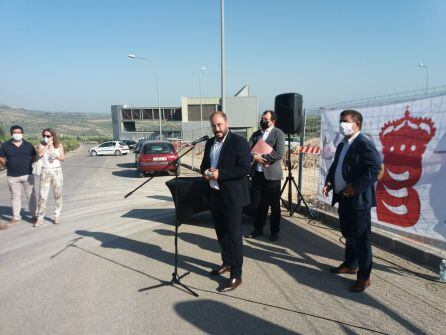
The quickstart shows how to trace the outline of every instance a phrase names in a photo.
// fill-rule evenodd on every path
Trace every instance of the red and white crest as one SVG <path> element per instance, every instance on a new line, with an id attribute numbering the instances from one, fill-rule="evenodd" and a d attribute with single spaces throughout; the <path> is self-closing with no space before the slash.
<path id="1" fill-rule="evenodd" d="M 409 227 L 415 225 L 418 221 L 420 217 L 420 201 L 418 193 L 414 188 L 421 176 L 422 172 L 422 156 L 426 149 L 427 145 L 434 136 L 436 129 L 431 118 L 417 118 L 410 115 L 409 109 L 407 106 L 403 118 L 385 123 L 379 134 L 379 138 L 383 146 L 383 153 L 384 157 L 383 161 L 385 169 L 384 175 L 377 185 L 377 216 L 379 221 L 405 227 Z"/>

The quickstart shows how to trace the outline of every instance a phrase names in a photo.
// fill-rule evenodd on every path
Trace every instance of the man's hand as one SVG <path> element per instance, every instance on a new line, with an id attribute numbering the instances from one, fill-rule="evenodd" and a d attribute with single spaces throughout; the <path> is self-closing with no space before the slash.
<path id="1" fill-rule="evenodd" d="M 218 174 L 219 176 L 218 169 L 214 169 L 212 168 L 208 170 L 210 171 L 208 172 L 212 173 L 212 176 L 209 177 L 210 180 L 218 180 Z"/>
<path id="2" fill-rule="evenodd" d="M 352 197 L 357 193 L 356 191 L 350 183 L 344 191 L 343 190 L 343 195 L 347 197 Z"/>
<path id="3" fill-rule="evenodd" d="M 328 184 L 326 184 L 323 189 L 323 195 L 326 197 L 328 197 L 330 190 L 331 192 L 332 186 Z"/>
<path id="4" fill-rule="evenodd" d="M 202 176 L 206 181 L 213 180 L 217 180 L 218 178 L 218 169 L 211 168 L 206 170 L 205 170 Z"/>
<path id="5" fill-rule="evenodd" d="M 260 156 L 262 155 L 254 153 L 253 161 L 254 159 L 254 161 L 263 165 L 265 165 L 267 162 L 268 161 Z"/>
<path id="6" fill-rule="evenodd" d="M 211 173 L 209 170 L 208 168 L 207 171 L 206 169 L 202 175 L 204 180 L 209 181 L 210 177 L 208 174 L 212 174 Z"/>
<path id="7" fill-rule="evenodd" d="M 5 166 L 6 164 L 6 159 L 4 157 L 0 157 L 0 166 Z"/>

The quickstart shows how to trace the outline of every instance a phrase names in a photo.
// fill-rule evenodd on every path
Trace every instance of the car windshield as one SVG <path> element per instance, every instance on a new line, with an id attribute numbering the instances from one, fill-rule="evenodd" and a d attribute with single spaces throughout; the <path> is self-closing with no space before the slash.
<path id="1" fill-rule="evenodd" d="M 119 145 L 123 146 L 127 144 L 121 141 L 117 143 L 119 143 Z"/>
<path id="2" fill-rule="evenodd" d="M 143 150 L 144 154 L 166 154 L 173 153 L 174 151 L 172 144 L 168 143 L 148 143 L 150 144 L 145 144 Z"/>

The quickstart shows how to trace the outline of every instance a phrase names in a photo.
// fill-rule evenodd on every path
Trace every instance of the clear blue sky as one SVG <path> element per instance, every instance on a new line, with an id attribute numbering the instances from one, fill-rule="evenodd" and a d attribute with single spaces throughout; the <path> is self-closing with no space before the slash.
<path id="1" fill-rule="evenodd" d="M 144 106 L 157 104 L 154 68 L 150 63 L 128 59 L 128 53 L 151 58 L 159 67 L 161 106 L 180 106 L 180 96 L 199 96 L 198 76 L 202 65 L 208 68 L 203 77 L 203 96 L 220 96 L 220 0 L 147 0 L 143 1 L 55 0 L 0 0 L 0 104 L 39 110 L 109 113 L 111 104 Z M 259 97 L 259 110 L 273 107 L 275 95 L 286 92 L 302 93 L 307 109 L 346 100 L 422 88 L 425 84 L 425 71 L 416 65 L 421 61 L 429 66 L 431 86 L 446 85 L 446 0 L 377 0 L 371 1 L 337 0 L 225 0 L 226 40 L 226 95 L 233 95 L 245 84 L 249 85 L 251 94 Z"/>

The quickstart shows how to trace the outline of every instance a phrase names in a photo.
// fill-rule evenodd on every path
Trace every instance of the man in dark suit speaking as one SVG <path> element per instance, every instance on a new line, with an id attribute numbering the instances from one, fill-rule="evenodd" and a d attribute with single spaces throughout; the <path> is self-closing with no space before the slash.
<path id="1" fill-rule="evenodd" d="M 243 250 L 241 225 L 242 213 L 242 208 L 250 203 L 249 186 L 247 177 L 249 173 L 251 161 L 250 149 L 246 139 L 229 131 L 227 117 L 223 112 L 213 112 L 210 117 L 212 130 L 215 136 L 207 141 L 200 170 L 205 180 L 209 181 L 210 188 L 211 212 L 217 236 L 221 249 L 222 265 L 211 271 L 211 275 L 220 275 L 230 271 L 230 279 L 218 290 L 225 291 L 233 290 L 238 287 L 242 281 Z"/>
<path id="2" fill-rule="evenodd" d="M 370 275 L 372 267 L 371 232 L 371 207 L 376 206 L 374 186 L 381 168 L 381 158 L 373 143 L 360 133 L 362 122 L 362 115 L 354 110 L 344 110 L 340 115 L 340 133 L 344 136 L 344 140 L 338 146 L 335 155 L 334 161 L 329 170 L 323 191 L 325 197 L 333 189 L 333 196 L 332 205 L 339 201 L 338 211 L 341 232 L 346 241 L 344 262 L 338 267 L 330 269 L 331 273 L 344 274 L 352 274 L 357 273 L 357 280 L 351 288 L 351 292 L 363 292 L 370 284 Z"/>

